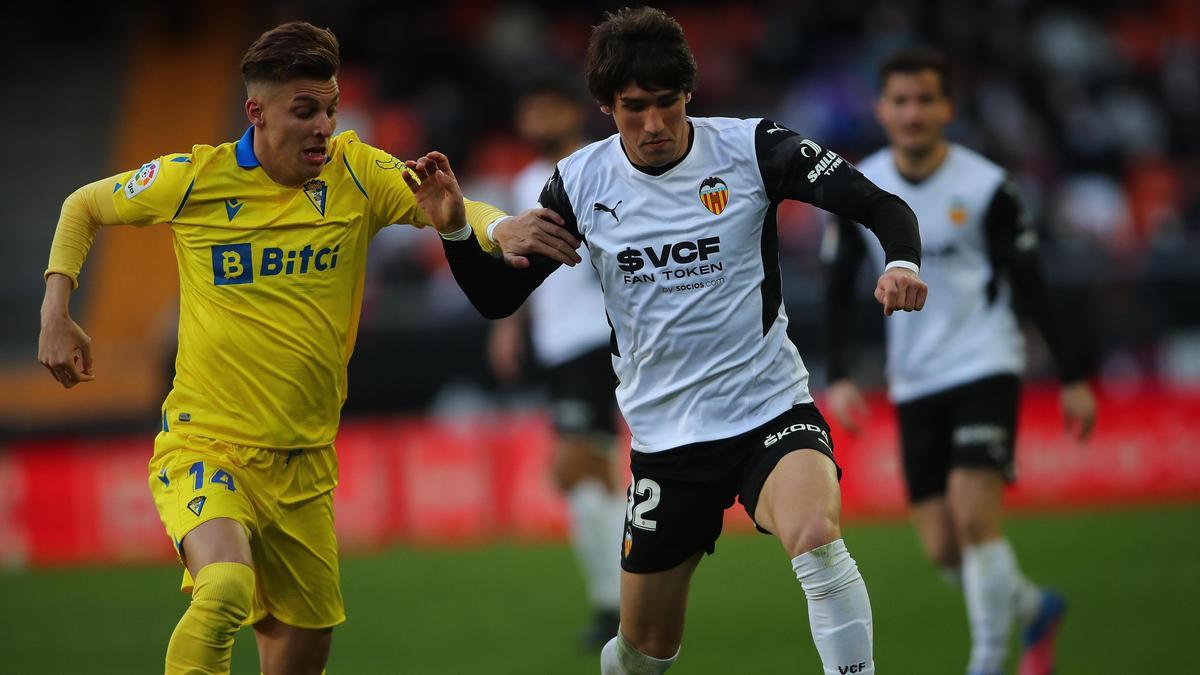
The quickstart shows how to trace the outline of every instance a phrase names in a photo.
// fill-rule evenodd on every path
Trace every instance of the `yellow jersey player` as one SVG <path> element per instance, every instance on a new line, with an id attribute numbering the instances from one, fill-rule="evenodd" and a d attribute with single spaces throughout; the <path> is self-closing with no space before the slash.
<path id="1" fill-rule="evenodd" d="M 241 67 L 248 94 L 245 109 L 251 125 L 239 141 L 159 157 L 134 170 L 81 187 L 64 202 L 47 271 L 38 358 L 65 387 L 94 379 L 89 337 L 69 316 L 69 298 L 95 234 L 104 225 L 170 223 L 180 279 L 179 346 L 174 384 L 165 402 L 147 478 L 160 516 L 185 568 L 183 588 L 193 599 L 171 636 L 166 655 L 167 673 L 229 673 L 233 638 L 240 626 L 254 625 L 263 673 L 320 673 L 328 657 L 333 626 L 344 621 L 332 505 L 338 470 L 333 445 L 346 388 L 346 369 L 357 331 L 368 243 L 381 228 L 394 222 L 423 226 L 454 221 L 455 225 L 439 228 L 443 237 L 465 239 L 505 215 L 491 206 L 465 201 L 450 206 L 467 219 L 422 211 L 404 178 L 405 164 L 345 132 L 335 136 L 339 45 L 330 31 L 296 21 L 261 34 L 244 56 Z M 537 253 L 571 264 L 579 260 L 569 246 L 540 233 L 549 229 L 535 211 L 514 218 L 526 227 L 527 246 L 509 240 L 506 254 Z M 505 256 L 512 265 L 529 265 L 519 254 Z"/>

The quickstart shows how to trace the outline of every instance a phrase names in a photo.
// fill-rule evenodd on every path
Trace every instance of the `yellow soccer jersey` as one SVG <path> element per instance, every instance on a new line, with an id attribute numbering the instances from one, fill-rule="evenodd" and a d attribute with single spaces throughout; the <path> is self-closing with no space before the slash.
<path id="1" fill-rule="evenodd" d="M 430 224 L 402 178 L 403 164 L 385 152 L 361 142 L 351 130 L 330 139 L 327 162 L 319 176 L 300 187 L 288 187 L 272 182 L 254 155 L 252 126 L 239 141 L 215 146 L 195 145 L 191 153 L 163 156 L 119 177 L 110 195 L 121 222 L 136 225 L 166 222 L 171 225 L 180 278 L 179 346 L 174 384 L 164 404 L 163 429 L 213 437 L 244 445 L 282 449 L 324 446 L 333 442 L 347 389 L 346 368 L 357 333 L 368 243 L 379 230 L 390 223 Z M 476 207 L 471 223 L 478 230 L 485 226 Z M 503 214 L 493 209 L 483 217 L 488 221 Z"/>

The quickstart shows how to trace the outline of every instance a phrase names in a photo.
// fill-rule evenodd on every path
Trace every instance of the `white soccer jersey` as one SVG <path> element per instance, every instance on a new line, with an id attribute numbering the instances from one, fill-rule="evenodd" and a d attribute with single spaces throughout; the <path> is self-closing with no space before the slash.
<path id="1" fill-rule="evenodd" d="M 610 329 L 604 314 L 604 300 L 595 270 L 588 263 L 560 268 L 548 277 L 529 298 L 531 336 L 535 357 L 544 366 L 559 365 L 590 351 L 609 346 Z M 515 177 L 512 188 L 514 212 L 535 206 L 547 178 L 555 169 L 554 163 L 539 158 L 527 166 Z"/>
<path id="2" fill-rule="evenodd" d="M 601 282 L 615 337 L 614 369 L 618 377 L 617 400 L 631 430 L 634 450 L 652 452 L 696 442 L 735 436 L 768 421 L 798 403 L 809 402 L 808 373 L 786 333 L 787 317 L 782 304 L 774 223 L 765 223 L 770 204 L 759 172 L 753 139 L 757 120 L 691 119 L 695 130 L 693 146 L 683 161 L 659 177 L 645 173 L 630 164 L 616 135 L 587 147 L 559 163 L 560 179 Z"/>
<path id="3" fill-rule="evenodd" d="M 788 334 L 777 255 L 776 208 L 782 199 L 799 199 L 871 225 L 884 242 L 889 262 L 919 263 L 920 241 L 915 219 L 901 200 L 878 189 L 835 153 L 768 120 L 692 118 L 689 148 L 680 160 L 659 169 L 640 169 L 628 161 L 618 135 L 585 147 L 565 159 L 543 189 L 539 202 L 563 215 L 567 228 L 583 237 L 602 286 L 611 332 L 612 363 L 619 380 L 616 398 L 632 432 L 632 447 L 639 452 L 657 452 L 697 442 L 733 437 L 759 426 L 799 403 L 811 402 L 807 372 Z M 489 318 L 510 314 L 556 266 L 545 261 L 526 270 L 508 269 L 470 241 L 442 242 L 455 277 L 475 306 Z"/>
<path id="4" fill-rule="evenodd" d="M 859 163 L 859 169 L 878 186 L 903 198 L 917 214 L 923 247 L 921 273 L 930 290 L 923 312 L 913 314 L 900 312 L 886 318 L 889 395 L 895 402 L 904 402 L 998 373 L 1020 374 L 1024 368 L 1024 341 L 1011 306 L 1011 290 L 1006 283 L 989 290 L 996 276 L 988 249 L 984 217 L 1005 181 L 1005 170 L 967 148 L 951 143 L 946 159 L 934 173 L 916 185 L 900 176 L 889 148 L 880 150 Z M 883 260 L 883 249 L 861 226 L 858 230 L 873 261 Z"/>

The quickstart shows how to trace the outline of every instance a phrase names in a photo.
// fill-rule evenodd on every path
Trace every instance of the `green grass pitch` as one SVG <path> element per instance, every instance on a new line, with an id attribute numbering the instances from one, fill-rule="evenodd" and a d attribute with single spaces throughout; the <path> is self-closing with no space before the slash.
<path id="1" fill-rule="evenodd" d="M 429 551 L 404 548 L 343 561 L 343 582 L 350 620 L 336 631 L 329 673 L 518 674 L 598 673 L 597 657 L 577 650 L 574 636 L 588 615 L 571 553 L 564 545 L 521 546 L 504 544 L 475 549 Z M 1091 675 L 1178 672 L 1200 629 L 1196 616 L 1200 588 L 1200 506 L 1015 517 L 1007 527 L 1024 569 L 1034 580 L 1062 588 L 1072 604 L 1060 639 L 1061 675 Z M 176 567 L 0 572 L 0 671 L 7 673 L 160 673 L 165 644 L 187 599 L 178 593 Z M 765 536 L 740 535 L 723 538 L 715 555 L 702 562 L 694 582 L 682 654 L 672 674 L 821 672 L 809 635 L 803 595 L 776 540 Z M 920 556 L 914 533 L 902 523 L 849 526 L 845 537 L 868 582 L 874 613 L 878 671 L 894 675 L 963 673 L 967 653 L 967 632 L 960 594 L 942 585 Z M 238 636 L 233 673 L 258 673 L 253 638 L 248 628 Z"/>

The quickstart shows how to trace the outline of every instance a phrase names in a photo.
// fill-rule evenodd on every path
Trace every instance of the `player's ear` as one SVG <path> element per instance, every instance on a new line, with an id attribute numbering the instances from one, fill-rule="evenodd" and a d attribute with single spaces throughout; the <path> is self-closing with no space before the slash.
<path id="1" fill-rule="evenodd" d="M 612 115 L 613 113 L 612 107 L 610 105 L 600 104 L 600 111 L 606 115 Z"/>
<path id="2" fill-rule="evenodd" d="M 692 98 L 692 92 L 688 91 L 684 93 L 684 103 L 686 104 L 691 102 Z"/>
<path id="3" fill-rule="evenodd" d="M 246 100 L 245 109 L 247 117 L 251 124 L 257 127 L 262 127 L 265 122 L 262 103 L 256 97 L 251 97 Z"/>

